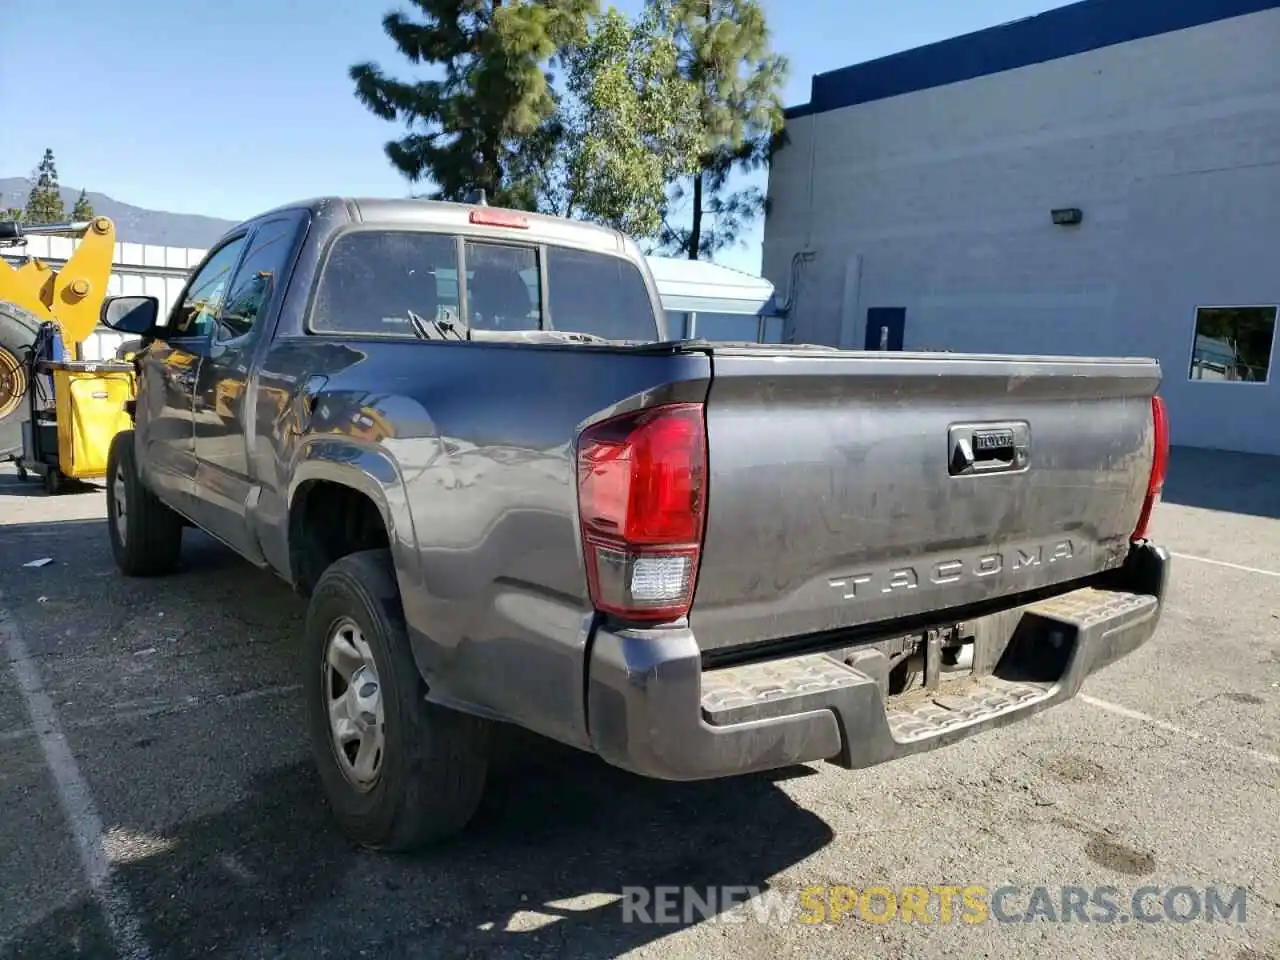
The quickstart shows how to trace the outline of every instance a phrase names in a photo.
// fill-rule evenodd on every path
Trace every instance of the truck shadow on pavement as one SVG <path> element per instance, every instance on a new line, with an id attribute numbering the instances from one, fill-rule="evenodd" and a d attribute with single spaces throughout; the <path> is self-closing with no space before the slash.
<path id="1" fill-rule="evenodd" d="M 591 756 L 515 730 L 506 731 L 484 804 L 465 834 L 412 857 L 362 851 L 344 838 L 330 818 L 309 759 L 302 759 L 301 710 L 290 710 L 283 729 L 196 730 L 158 716 L 157 734 L 184 738 L 188 758 L 163 770 L 137 768 L 163 759 L 103 740 L 70 739 L 95 746 L 79 756 L 91 786 L 127 773 L 138 789 L 108 805 L 104 827 L 144 841 L 113 868 L 113 887 L 123 893 L 153 956 L 437 956 L 458 957 L 615 956 L 705 921 L 697 912 L 664 925 L 627 920 L 619 900 L 625 888 L 737 886 L 767 891 L 769 879 L 830 844 L 834 833 L 822 819 L 796 805 L 778 783 L 784 778 L 813 773 L 807 768 L 701 783 L 666 783 L 633 776 Z M 156 603 L 156 595 L 181 593 L 199 627 L 183 645 L 218 648 L 228 618 L 259 624 L 281 649 L 260 652 L 283 669 L 293 655 L 282 639 L 301 627 L 303 603 L 218 544 L 193 542 L 184 553 L 184 570 L 160 584 L 113 579 L 101 521 L 0 527 L 14 542 L 89 543 L 81 563 L 60 575 L 96 581 L 102 597 L 95 615 L 107 621 Z M 0 957 L 108 957 L 116 955 L 105 917 L 88 895 L 48 914 L 0 950 Z M 192 788 L 216 793 L 204 809 L 218 811 L 157 828 L 155 813 L 166 778 L 208 768 Z M 269 755 L 256 773 L 227 767 L 232 753 L 209 743 L 230 737 L 267 743 Z M 33 638 L 43 629 L 40 610 L 62 622 L 64 616 L 32 597 L 24 599 Z M 6 587 L 23 617 L 16 581 Z M 221 795 L 238 798 L 219 808 Z"/>
<path id="2" fill-rule="evenodd" d="M 1161 497 L 1163 502 L 1204 509 L 1271 518 L 1280 518 L 1280 457 L 1182 447 L 1175 447 L 1171 449 L 1168 473 Z"/>
<path id="3" fill-rule="evenodd" d="M 328 819 L 310 763 L 291 763 L 255 780 L 248 799 L 219 815 L 182 824 L 163 837 L 167 850 L 115 867 L 116 882 L 126 893 L 153 956 L 441 956 L 456 957 L 615 956 L 706 919 L 695 914 L 667 924 L 627 922 L 617 898 L 625 887 L 686 886 L 699 890 L 726 885 L 768 889 L 768 878 L 827 845 L 833 833 L 818 817 L 797 807 L 767 776 L 691 786 L 654 783 L 609 768 L 594 758 L 565 752 L 538 770 L 525 769 L 501 778 L 466 835 L 418 855 L 392 856 L 362 851 L 345 841 Z M 105 921 L 88 898 L 49 915 L 1 955 L 9 957 L 114 956 Z"/>

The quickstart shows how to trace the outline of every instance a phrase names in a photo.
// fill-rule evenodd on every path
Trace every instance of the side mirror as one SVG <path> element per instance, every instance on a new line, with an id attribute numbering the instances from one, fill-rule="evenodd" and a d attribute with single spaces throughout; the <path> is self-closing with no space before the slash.
<path id="1" fill-rule="evenodd" d="M 105 298 L 100 311 L 100 322 L 111 329 L 123 333 L 141 336 L 155 336 L 159 310 L 158 298 L 151 296 L 117 296 Z"/>

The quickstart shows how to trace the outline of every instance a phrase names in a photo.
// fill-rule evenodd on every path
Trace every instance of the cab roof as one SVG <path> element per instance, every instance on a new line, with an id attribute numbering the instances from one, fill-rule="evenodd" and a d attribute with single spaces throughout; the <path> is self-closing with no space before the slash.
<path id="1" fill-rule="evenodd" d="M 518 233 L 532 240 L 569 243 L 576 246 L 610 252 L 639 254 L 639 249 L 627 236 L 613 229 L 577 220 L 486 205 L 411 198 L 391 198 L 326 196 L 291 202 L 254 216 L 252 221 L 287 210 L 307 209 L 314 215 L 331 215 L 344 208 L 350 220 L 358 223 L 393 226 L 482 229 L 496 233 Z M 478 212 L 520 218 L 525 224 L 523 228 L 472 223 L 471 217 Z"/>

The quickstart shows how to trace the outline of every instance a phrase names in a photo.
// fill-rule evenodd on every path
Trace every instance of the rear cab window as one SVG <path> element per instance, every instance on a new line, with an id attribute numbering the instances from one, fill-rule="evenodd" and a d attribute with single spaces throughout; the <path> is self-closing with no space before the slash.
<path id="1" fill-rule="evenodd" d="M 546 329 L 590 334 L 611 340 L 653 342 L 658 336 L 657 318 L 641 271 L 632 261 L 605 253 L 536 243 L 518 243 L 424 231 L 361 229 L 340 235 L 332 245 L 323 267 L 310 314 L 309 329 L 315 333 L 416 337 L 413 315 L 429 321 L 454 322 L 479 331 L 528 331 Z"/>
<path id="2" fill-rule="evenodd" d="M 634 264 L 621 258 L 568 248 L 553 247 L 547 249 L 548 295 L 556 329 L 592 334 L 613 340 L 651 340 L 657 337 L 657 329 L 653 309 L 642 275 Z"/>

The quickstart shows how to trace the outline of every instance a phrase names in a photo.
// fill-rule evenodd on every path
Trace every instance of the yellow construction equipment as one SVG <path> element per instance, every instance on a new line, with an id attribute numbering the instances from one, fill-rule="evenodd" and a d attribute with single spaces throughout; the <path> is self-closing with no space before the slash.
<path id="1" fill-rule="evenodd" d="M 0 244 L 21 245 L 28 236 L 45 236 L 78 238 L 79 242 L 62 268 L 57 270 L 37 258 L 29 258 L 16 269 L 0 260 L 0 301 L 25 309 L 41 321 L 52 321 L 58 324 L 64 344 L 77 347 L 85 341 L 98 325 L 101 304 L 107 292 L 116 241 L 114 224 L 108 217 L 96 217 L 89 221 L 77 223 L 34 225 L 15 223 L 0 224 Z"/>
<path id="2" fill-rule="evenodd" d="M 105 475 L 105 450 L 116 432 L 129 424 L 122 405 L 136 392 L 131 364 L 83 360 L 83 345 L 97 327 L 102 303 L 107 294 L 115 244 L 115 226 L 108 217 L 96 217 L 85 222 L 33 225 L 0 221 L 0 247 L 21 250 L 29 236 L 69 237 L 78 241 L 62 268 L 56 269 L 41 260 L 28 257 L 16 268 L 0 258 L 0 460 L 16 460 L 21 477 L 29 471 L 43 475 L 48 491 L 57 492 L 64 478 L 86 479 Z"/>

